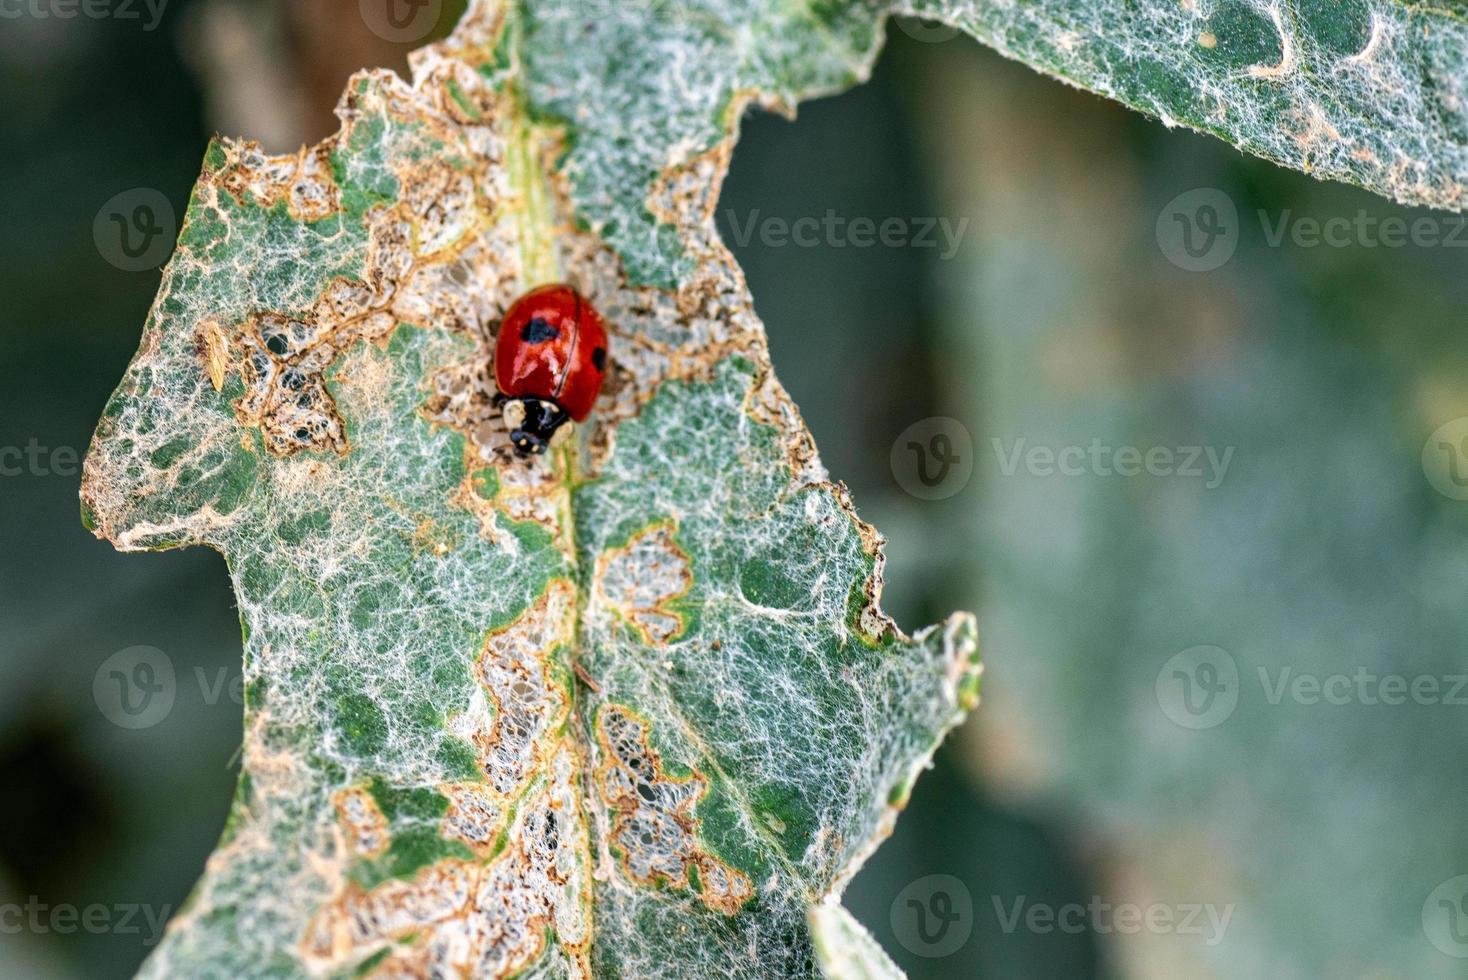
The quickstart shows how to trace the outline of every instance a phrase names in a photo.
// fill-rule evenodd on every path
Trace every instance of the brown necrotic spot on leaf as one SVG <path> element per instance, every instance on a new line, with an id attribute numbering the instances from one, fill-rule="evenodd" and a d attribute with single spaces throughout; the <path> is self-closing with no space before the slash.
<path id="1" fill-rule="evenodd" d="M 473 667 L 480 694 L 465 713 L 450 720 L 450 728 L 475 745 L 484 781 L 443 784 L 440 789 L 450 802 L 438 830 L 442 839 L 460 841 L 487 864 L 444 858 L 409 881 L 389 881 L 367 892 L 351 883 L 316 917 L 305 940 L 305 953 L 315 965 L 336 967 L 360 960 L 393 942 L 404 943 L 379 966 L 380 975 L 438 976 L 442 975 L 511 976 L 542 955 L 550 927 L 574 975 L 585 975 L 590 919 L 587 873 L 590 849 L 577 799 L 577 751 L 564 731 L 571 699 L 553 658 L 573 637 L 576 592 L 571 582 L 559 578 L 518 618 L 491 633 Z M 358 789 L 340 794 L 337 811 L 351 841 L 366 826 L 383 838 L 372 853 L 384 849 L 387 828 L 370 797 Z M 353 845 L 354 856 L 370 856 Z"/>
<path id="2" fill-rule="evenodd" d="M 368 891 L 351 882 L 313 918 L 301 945 L 308 966 L 319 973 L 340 970 L 387 950 L 389 954 L 371 974 L 378 977 L 513 977 L 542 958 L 547 949 L 547 937 L 553 935 L 566 975 L 590 977 L 591 914 L 586 822 L 578 804 L 577 761 L 574 745 L 564 740 L 527 798 L 523 800 L 503 851 L 486 862 L 445 859 L 419 871 L 412 880 L 389 880 Z"/>
<path id="3" fill-rule="evenodd" d="M 523 806 L 506 852 L 486 867 L 476 898 L 477 930 L 485 937 L 474 964 L 474 976 L 511 976 L 539 957 L 547 928 L 551 927 L 572 976 L 590 977 L 589 951 L 592 929 L 590 900 L 589 847 L 585 820 L 578 801 L 577 754 L 568 739 L 550 761 L 546 785 Z"/>
<path id="4" fill-rule="evenodd" d="M 303 449 L 345 452 L 347 447 L 343 423 L 324 381 L 324 371 L 338 353 L 330 338 L 323 339 L 314 319 L 294 318 L 267 312 L 252 319 L 241 329 L 237 343 L 241 352 L 240 371 L 246 392 L 234 404 L 241 423 L 260 427 L 267 449 L 275 455 L 286 456 Z"/>
<path id="5" fill-rule="evenodd" d="M 514 549 L 514 538 L 496 536 L 497 514 L 502 513 L 512 521 L 535 521 L 551 531 L 565 554 L 573 553 L 566 516 L 570 495 L 555 453 L 526 459 L 516 456 L 494 396 L 498 393 L 491 373 L 493 338 L 482 338 L 480 350 L 470 359 L 454 363 L 435 373 L 430 382 L 432 391 L 423 408 L 424 415 L 431 421 L 465 434 L 465 468 L 468 474 L 455 500 L 477 516 L 486 535 Z M 497 489 L 490 500 L 480 493 L 476 471 L 488 465 L 497 472 Z"/>
<path id="6" fill-rule="evenodd" d="M 328 369 L 357 342 L 384 344 L 399 324 L 458 333 L 477 333 L 481 324 L 495 313 L 508 284 L 514 282 L 513 245 L 506 230 L 491 227 L 490 218 L 501 195 L 489 174 L 501 154 L 495 148 L 502 140 L 487 123 L 443 136 L 448 142 L 474 146 L 460 157 L 413 155 L 394 172 L 402 194 L 396 204 L 370 207 L 360 219 L 367 224 L 367 243 L 362 278 L 335 278 L 305 311 L 265 310 L 256 314 L 236 329 L 239 369 L 247 391 L 236 405 L 241 423 L 260 427 L 268 450 L 282 457 L 306 449 L 346 453 L 346 427 L 327 389 Z M 332 147 L 351 138 L 352 128 L 366 110 L 360 106 L 348 112 L 344 132 L 301 158 L 267 158 L 250 150 L 249 144 L 223 143 L 229 162 L 209 179 L 236 196 L 248 195 L 267 207 L 284 192 L 286 176 L 314 172 L 306 161 L 329 158 Z M 430 128 L 443 126 L 443 120 L 422 118 L 420 109 L 387 98 L 385 110 Z M 476 83 L 456 76 L 452 79 L 461 93 Z"/>
<path id="7" fill-rule="evenodd" d="M 645 886 L 669 885 L 680 890 L 689 887 L 691 870 L 697 872 L 700 889 L 699 898 L 708 908 L 733 916 L 754 894 L 748 876 L 720 861 L 703 847 L 694 808 L 707 791 L 706 779 L 696 771 L 682 780 L 665 774 L 660 756 L 648 743 L 649 725 L 628 709 L 613 705 L 605 707 L 597 716 L 596 733 L 602 758 L 596 773 L 597 790 L 615 816 L 610 841 L 619 853 L 623 869 L 631 879 Z"/>
<path id="8" fill-rule="evenodd" d="M 767 365 L 758 382 L 751 387 L 745 406 L 746 413 L 757 422 L 774 427 L 781 437 L 788 464 L 797 482 L 803 484 L 824 482 L 828 475 L 820 460 L 814 441 L 794 402 Z"/>
<path id="9" fill-rule="evenodd" d="M 864 553 L 872 558 L 872 570 L 862 586 L 864 601 L 857 617 L 857 627 L 863 637 L 870 642 L 876 642 L 889 635 L 900 635 L 895 623 L 881 608 L 881 598 L 884 585 L 885 565 L 884 538 L 876 528 L 860 519 L 849 491 L 843 483 L 827 484 L 835 508 L 823 507 L 824 498 L 812 496 L 807 507 L 812 520 L 822 521 L 837 519 L 837 515 L 852 522 L 856 529 Z"/>
<path id="10" fill-rule="evenodd" d="M 376 857 L 385 850 L 389 842 L 387 821 L 374 799 L 364 788 L 355 787 L 338 792 L 334 800 L 340 823 L 346 835 L 348 848 L 353 857 L 364 858 Z"/>
<path id="11" fill-rule="evenodd" d="M 596 595 L 621 617 L 636 628 L 647 644 L 664 646 L 684 631 L 683 614 L 676 609 L 676 601 L 688 593 L 693 581 L 689 559 L 676 542 L 674 526 L 670 523 L 659 523 L 636 534 L 625 546 L 607 551 L 598 559 L 595 577 Z"/>
<path id="12" fill-rule="evenodd" d="M 457 860 L 444 860 L 423 869 L 411 880 L 389 880 L 368 892 L 352 882 L 314 918 L 307 930 L 303 951 L 309 964 L 321 970 L 340 966 L 352 960 L 363 947 L 376 947 L 388 940 L 405 938 L 419 931 L 460 917 L 473 897 L 477 874 L 473 863 Z"/>
<path id="13" fill-rule="evenodd" d="M 570 706 L 567 689 L 554 675 L 553 656 L 557 649 L 572 643 L 575 617 L 575 588 L 570 582 L 557 578 L 533 605 L 507 626 L 491 634 L 475 666 L 476 676 L 494 712 L 487 728 L 474 734 L 480 765 L 491 790 L 503 798 L 516 793 L 533 772 L 542 766 L 547 742 L 562 726 Z"/>
<path id="14" fill-rule="evenodd" d="M 324 219 L 339 210 L 339 191 L 332 176 L 331 155 L 338 141 L 334 138 L 290 155 L 272 156 L 265 154 L 259 144 L 252 141 L 225 140 L 220 143 L 226 160 L 212 179 L 240 203 L 250 202 L 269 209 L 284 200 L 292 217 L 308 222 Z"/>
<path id="15" fill-rule="evenodd" d="M 479 783 L 444 784 L 439 789 L 450 802 L 441 826 L 441 837 L 461 841 L 479 856 L 488 856 L 502 827 L 504 811 L 499 798 Z"/>
<path id="16" fill-rule="evenodd" d="M 436 197 L 411 195 L 396 207 L 368 212 L 370 239 L 364 280 L 334 279 L 307 312 L 299 317 L 271 310 L 254 316 L 239 330 L 240 370 L 247 392 L 235 405 L 242 424 L 260 426 L 268 450 L 283 457 L 304 449 L 346 452 L 345 427 L 326 385 L 327 372 L 340 355 L 359 342 L 384 343 L 401 321 L 429 329 L 463 331 L 476 315 L 476 278 L 443 272 L 445 268 L 461 268 L 462 257 L 455 253 L 418 258 L 414 252 L 423 219 L 432 242 L 439 245 L 453 223 L 442 220 L 447 208 L 457 213 L 470 212 L 463 182 L 442 176 L 448 168 L 431 166 L 423 184 L 449 200 L 445 205 Z"/>

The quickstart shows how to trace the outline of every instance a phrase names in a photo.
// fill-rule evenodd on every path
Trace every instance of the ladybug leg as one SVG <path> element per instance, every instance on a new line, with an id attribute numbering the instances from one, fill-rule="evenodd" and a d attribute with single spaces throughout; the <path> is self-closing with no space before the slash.
<path id="1" fill-rule="evenodd" d="M 506 426 L 510 431 L 510 438 L 516 452 L 522 457 L 543 454 L 558 430 L 569 420 L 569 415 L 554 402 L 546 400 L 526 397 L 505 401 L 503 412 Z"/>

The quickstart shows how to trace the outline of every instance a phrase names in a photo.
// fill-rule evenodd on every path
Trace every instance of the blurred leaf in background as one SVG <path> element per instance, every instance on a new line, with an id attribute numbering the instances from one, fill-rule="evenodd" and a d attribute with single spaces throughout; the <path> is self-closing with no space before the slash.
<path id="1" fill-rule="evenodd" d="M 117 649 L 144 643 L 173 650 L 180 671 L 238 668 L 238 635 L 221 563 L 200 552 L 127 562 L 76 528 L 79 469 L 71 460 L 86 447 L 99 406 L 137 343 L 137 319 L 156 291 L 156 274 L 124 272 L 98 252 L 93 225 L 104 202 L 134 188 L 154 188 L 181 214 L 205 137 L 199 104 L 174 42 L 170 17 L 154 32 L 108 20 L 22 18 L 0 25 L 0 72 L 7 98 L 0 136 L 5 178 L 1 183 L 0 320 L 4 349 L 0 410 L 4 445 L 38 449 L 21 474 L 4 477 L 3 550 L 0 554 L 0 630 L 6 681 L 0 685 L 0 771 L 8 801 L 0 811 L 0 904 L 43 907 L 40 931 L 28 925 L 0 938 L 0 973 L 11 976 L 117 975 L 141 958 L 143 935 L 96 934 L 75 923 L 68 935 L 49 927 L 49 907 L 113 905 L 176 905 L 197 871 L 197 861 L 217 835 L 233 777 L 226 767 L 239 738 L 228 712 L 180 702 L 168 723 L 147 731 L 122 732 L 99 713 L 92 696 L 94 672 Z M 222 724 L 203 724 L 211 710 Z"/>
<path id="2" fill-rule="evenodd" d="M 1210 140 L 1168 132 L 953 42 L 915 53 L 923 144 L 940 182 L 940 212 L 974 215 L 976 232 L 964 257 L 940 269 L 936 387 L 961 403 L 952 412 L 973 434 L 977 456 L 970 505 L 935 522 L 926 544 L 953 556 L 939 602 L 977 603 L 990 667 L 984 709 L 966 731 L 974 769 L 1001 799 L 1063 820 L 1107 901 L 1170 910 L 1174 925 L 1100 935 L 1107 962 L 1124 976 L 1460 977 L 1463 952 L 1433 891 L 1468 867 L 1457 817 L 1468 716 L 1461 683 L 1468 626 L 1460 595 L 1468 563 L 1464 502 L 1446 493 L 1462 445 L 1435 432 L 1468 414 L 1463 310 L 1468 308 L 1468 239 L 1460 216 L 1394 207 L 1370 195 L 1249 161 Z M 1177 926 L 1190 905 L 1230 915 L 1226 929 L 1189 935 Z M 1217 242 L 1174 238 L 1180 219 L 1202 226 L 1221 216 Z"/>

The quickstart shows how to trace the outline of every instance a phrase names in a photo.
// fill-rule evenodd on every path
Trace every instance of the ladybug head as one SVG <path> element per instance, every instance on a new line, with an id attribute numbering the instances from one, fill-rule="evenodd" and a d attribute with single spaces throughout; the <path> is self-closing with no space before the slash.
<path id="1" fill-rule="evenodd" d="M 554 402 L 530 397 L 506 399 L 503 409 L 503 417 L 516 453 L 522 457 L 543 454 L 558 433 L 569 420 L 569 415 Z"/>

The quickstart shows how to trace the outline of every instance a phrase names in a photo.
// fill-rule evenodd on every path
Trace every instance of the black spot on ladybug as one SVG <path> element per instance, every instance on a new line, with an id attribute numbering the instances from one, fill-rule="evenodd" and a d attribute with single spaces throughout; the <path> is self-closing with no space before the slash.
<path id="1" fill-rule="evenodd" d="M 528 343 L 540 343 L 556 338 L 560 336 L 560 330 L 542 318 L 534 317 L 521 330 L 521 339 Z"/>
<path id="2" fill-rule="evenodd" d="M 591 359 L 592 363 L 598 372 L 605 372 L 606 360 L 606 350 L 601 347 L 596 347 L 591 354 Z"/>

